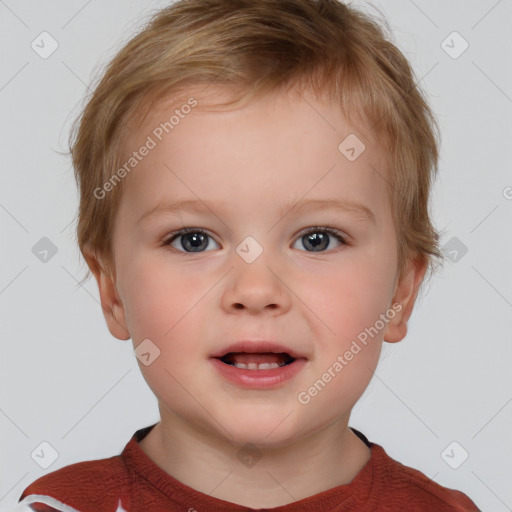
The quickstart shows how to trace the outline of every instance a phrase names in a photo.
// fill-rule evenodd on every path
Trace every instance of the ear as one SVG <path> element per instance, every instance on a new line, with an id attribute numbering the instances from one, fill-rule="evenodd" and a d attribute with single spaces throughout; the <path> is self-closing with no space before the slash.
<path id="1" fill-rule="evenodd" d="M 396 314 L 394 318 L 390 319 L 386 326 L 383 338 L 386 342 L 393 343 L 401 341 L 407 335 L 407 323 L 412 313 L 418 292 L 427 268 L 427 263 L 424 258 L 418 256 L 414 259 L 412 259 L 407 268 L 399 279 L 395 291 L 392 304 L 399 304 L 403 307 Z"/>
<path id="2" fill-rule="evenodd" d="M 126 340 L 130 338 L 130 334 L 127 328 L 124 309 L 121 301 L 119 297 L 115 283 L 115 272 L 109 271 L 100 257 L 94 251 L 84 250 L 84 257 L 88 265 L 96 280 L 98 286 L 103 313 L 110 333 L 116 338 L 122 340 Z"/>

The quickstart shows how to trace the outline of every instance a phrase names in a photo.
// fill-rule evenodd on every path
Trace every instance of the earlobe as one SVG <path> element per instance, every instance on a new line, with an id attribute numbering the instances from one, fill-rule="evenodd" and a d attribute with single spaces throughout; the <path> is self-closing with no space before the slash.
<path id="1" fill-rule="evenodd" d="M 101 258 L 91 251 L 84 251 L 84 257 L 97 283 L 99 291 L 102 310 L 109 330 L 114 337 L 121 340 L 126 340 L 130 338 L 130 334 L 126 324 L 124 309 L 115 285 L 115 278 L 102 262 Z"/>
<path id="2" fill-rule="evenodd" d="M 426 259 L 419 257 L 411 261 L 407 269 L 399 280 L 391 305 L 397 304 L 401 304 L 400 312 L 395 305 L 396 315 L 387 323 L 384 333 L 383 340 L 390 343 L 395 343 L 400 341 L 407 335 L 407 323 L 412 313 L 419 289 L 423 280 L 427 267 Z"/>

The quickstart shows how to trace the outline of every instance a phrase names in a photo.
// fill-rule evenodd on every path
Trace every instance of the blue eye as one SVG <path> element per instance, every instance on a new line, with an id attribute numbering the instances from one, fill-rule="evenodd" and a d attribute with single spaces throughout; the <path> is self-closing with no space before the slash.
<path id="1" fill-rule="evenodd" d="M 172 234 L 164 243 L 165 246 L 171 246 L 181 252 L 195 253 L 207 251 L 210 245 L 208 240 L 214 240 L 205 231 L 199 228 L 185 228 Z M 329 247 L 331 237 L 335 238 L 341 245 L 348 245 L 341 233 L 336 229 L 328 227 L 315 227 L 309 229 L 301 234 L 297 241 L 301 241 L 304 247 L 312 249 L 306 252 L 324 252 Z M 178 248 L 174 243 L 177 240 Z"/>
<path id="2" fill-rule="evenodd" d="M 302 243 L 304 247 L 310 246 L 312 250 L 307 252 L 325 252 L 325 250 L 329 245 L 331 237 L 334 237 L 342 245 L 347 245 L 346 241 L 339 231 L 333 228 L 327 227 L 315 227 L 309 229 L 298 238 Z"/>
<path id="3" fill-rule="evenodd" d="M 181 248 L 186 252 L 203 252 L 203 249 L 208 248 L 208 238 L 211 238 L 206 232 L 198 228 L 186 228 L 174 233 L 163 245 L 171 245 L 180 251 L 180 249 L 172 244 L 177 239 Z"/>

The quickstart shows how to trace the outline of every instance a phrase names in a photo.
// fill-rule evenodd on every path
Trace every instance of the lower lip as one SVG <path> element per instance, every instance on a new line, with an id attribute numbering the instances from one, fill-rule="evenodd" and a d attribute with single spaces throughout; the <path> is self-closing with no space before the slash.
<path id="1" fill-rule="evenodd" d="M 272 369 L 252 370 L 239 368 L 224 363 L 220 360 L 215 358 L 211 358 L 212 363 L 218 370 L 224 378 L 231 382 L 244 387 L 252 389 L 264 389 L 274 387 L 294 377 L 306 364 L 306 359 L 300 358 L 287 365 Z"/>

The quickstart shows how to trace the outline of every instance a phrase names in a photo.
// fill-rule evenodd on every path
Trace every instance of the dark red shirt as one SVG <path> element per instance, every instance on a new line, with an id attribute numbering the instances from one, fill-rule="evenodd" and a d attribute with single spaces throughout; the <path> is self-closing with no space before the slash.
<path id="1" fill-rule="evenodd" d="M 356 430 L 352 429 L 371 449 L 371 458 L 349 484 L 341 485 L 287 505 L 271 508 L 253 509 L 209 496 L 182 483 L 171 476 L 153 462 L 142 450 L 138 444 L 155 425 L 138 430 L 131 438 L 120 455 L 104 459 L 76 463 L 62 468 L 39 478 L 25 489 L 19 501 L 26 500 L 28 510 L 43 512 L 61 511 L 59 503 L 81 512 L 175 512 L 252 512 L 256 511 L 289 512 L 401 512 L 480 512 L 475 504 L 462 492 L 444 487 L 434 482 L 417 470 L 403 465 L 389 457 L 381 446 L 368 441 L 365 436 Z"/>

